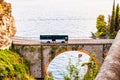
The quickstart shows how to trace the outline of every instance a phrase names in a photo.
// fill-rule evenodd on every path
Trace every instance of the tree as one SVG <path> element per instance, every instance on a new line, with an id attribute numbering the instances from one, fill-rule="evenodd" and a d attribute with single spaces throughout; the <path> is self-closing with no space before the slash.
<path id="1" fill-rule="evenodd" d="M 104 17 L 104 15 L 99 15 L 97 18 L 96 27 L 98 31 L 97 30 L 96 36 L 98 37 L 102 37 L 106 35 L 106 23 Z"/>
<path id="2" fill-rule="evenodd" d="M 113 5 L 112 15 L 111 18 L 110 23 L 110 27 L 109 38 L 115 38 L 116 35 L 120 27 L 119 28 L 120 24 L 120 18 L 119 9 L 119 5 L 118 3 L 115 9 L 115 0 L 114 0 Z"/>
<path id="3" fill-rule="evenodd" d="M 114 39 L 117 33 L 120 28 L 120 13 L 119 8 L 120 10 L 119 5 L 118 3 L 116 7 L 115 6 L 115 0 L 113 2 L 113 6 L 112 15 L 110 16 L 108 16 L 108 21 L 106 26 L 106 22 L 104 20 L 104 15 L 99 15 L 97 19 L 97 23 L 96 25 L 98 32 L 97 30 L 96 36 L 100 38 L 113 38 Z"/>
<path id="4" fill-rule="evenodd" d="M 115 22 L 115 31 L 118 31 L 119 29 L 119 4 L 117 4 L 116 9 Z"/>
<path id="5" fill-rule="evenodd" d="M 112 13 L 110 24 L 110 34 L 114 32 L 115 28 L 114 29 L 115 23 L 115 0 L 114 0 L 113 4 L 113 8 Z"/>

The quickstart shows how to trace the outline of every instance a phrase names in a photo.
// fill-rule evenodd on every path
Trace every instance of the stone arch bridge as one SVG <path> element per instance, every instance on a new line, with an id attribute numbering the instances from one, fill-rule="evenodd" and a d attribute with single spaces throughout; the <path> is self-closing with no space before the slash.
<path id="1" fill-rule="evenodd" d="M 96 55 L 96 56 L 101 63 L 103 59 L 106 55 L 106 54 L 108 51 L 113 41 L 113 39 L 71 39 L 67 42 L 69 43 L 43 43 L 42 44 L 40 40 L 36 40 L 31 38 L 27 39 L 29 38 L 15 37 L 13 39 L 13 45 L 15 50 L 19 52 L 29 61 L 30 61 L 30 69 L 31 73 L 34 77 L 40 79 L 38 78 L 43 78 L 44 76 L 44 71 L 45 67 L 49 61 L 53 59 L 54 58 L 56 53 L 64 51 L 69 49 L 73 50 L 82 49 L 87 51 L 91 53 L 95 53 Z"/>

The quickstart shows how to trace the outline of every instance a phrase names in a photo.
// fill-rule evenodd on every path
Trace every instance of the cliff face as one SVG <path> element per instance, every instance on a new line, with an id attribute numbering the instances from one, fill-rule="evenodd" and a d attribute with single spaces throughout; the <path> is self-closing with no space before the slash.
<path id="1" fill-rule="evenodd" d="M 9 48 L 12 42 L 11 37 L 13 37 L 14 36 L 16 32 L 16 28 L 14 18 L 12 15 L 12 11 L 11 4 L 4 1 L 5 0 L 0 0 L 0 49 L 4 49 Z"/>

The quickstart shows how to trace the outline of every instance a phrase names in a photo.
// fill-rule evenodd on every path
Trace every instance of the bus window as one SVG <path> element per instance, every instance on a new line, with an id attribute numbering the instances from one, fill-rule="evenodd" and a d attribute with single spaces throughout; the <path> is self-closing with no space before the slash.
<path id="1" fill-rule="evenodd" d="M 54 41 L 58 42 L 56 41 L 61 41 L 61 43 L 66 43 L 64 42 L 68 41 L 68 35 L 40 35 L 40 40 L 42 40 L 43 42 L 43 40 L 48 42 L 48 40 L 50 44 L 50 41 L 54 42 L 52 41 L 56 42 Z"/>

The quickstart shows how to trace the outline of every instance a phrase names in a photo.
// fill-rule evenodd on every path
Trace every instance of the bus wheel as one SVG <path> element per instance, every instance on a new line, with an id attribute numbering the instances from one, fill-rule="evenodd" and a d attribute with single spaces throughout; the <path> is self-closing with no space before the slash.
<path id="1" fill-rule="evenodd" d="M 65 41 L 60 42 L 63 43 L 65 43 Z"/>
<path id="2" fill-rule="evenodd" d="M 50 41 L 47 41 L 47 43 L 50 43 Z"/>

